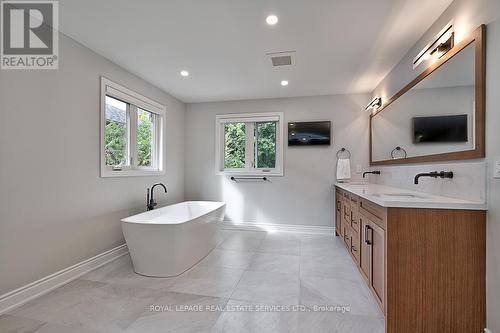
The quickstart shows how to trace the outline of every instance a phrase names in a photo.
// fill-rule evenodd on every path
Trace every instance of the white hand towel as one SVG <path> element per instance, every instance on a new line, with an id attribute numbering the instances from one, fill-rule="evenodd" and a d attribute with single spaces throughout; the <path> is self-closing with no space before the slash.
<path id="1" fill-rule="evenodd" d="M 345 158 L 343 159 L 338 159 L 337 168 L 337 180 L 341 181 L 342 180 L 349 180 L 351 177 L 350 163 L 350 159 Z"/>

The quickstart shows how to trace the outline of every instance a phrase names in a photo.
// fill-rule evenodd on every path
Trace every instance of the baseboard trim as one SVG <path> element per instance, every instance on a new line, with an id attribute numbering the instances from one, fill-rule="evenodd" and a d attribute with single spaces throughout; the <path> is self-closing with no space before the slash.
<path id="1" fill-rule="evenodd" d="M 269 231 L 288 232 L 292 233 L 315 234 L 326 234 L 333 235 L 334 231 L 334 227 L 312 226 L 301 225 L 279 224 L 260 223 L 244 222 L 223 221 L 221 225 L 221 229 L 230 230 L 262 231 Z"/>
<path id="2" fill-rule="evenodd" d="M 128 253 L 128 247 L 124 244 L 88 259 L 36 281 L 0 296 L 0 315 L 5 313 L 55 289 L 67 283 L 72 281 L 85 274 Z"/>

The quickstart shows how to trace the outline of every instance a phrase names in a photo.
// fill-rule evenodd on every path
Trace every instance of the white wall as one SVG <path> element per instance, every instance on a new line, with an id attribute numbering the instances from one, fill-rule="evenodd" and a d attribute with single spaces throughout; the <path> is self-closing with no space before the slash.
<path id="1" fill-rule="evenodd" d="M 238 222 L 272 223 L 302 225 L 334 226 L 334 198 L 332 185 L 335 180 L 336 160 L 335 153 L 344 146 L 352 152 L 352 171 L 355 171 L 355 165 L 360 164 L 366 168 L 368 164 L 368 116 L 363 110 L 369 99 L 367 95 L 338 95 L 330 96 L 272 99 L 192 104 L 188 104 L 186 116 L 186 162 L 185 183 L 186 199 L 223 200 L 227 203 L 226 219 Z M 285 115 L 285 122 L 296 121 L 332 120 L 333 144 L 328 147 L 288 147 L 285 142 L 284 157 L 284 177 L 273 177 L 270 182 L 234 183 L 226 176 L 215 176 L 214 160 L 215 142 L 215 115 L 228 113 L 264 112 L 267 111 L 283 111 Z M 353 172 L 353 177 L 361 177 Z"/>
<path id="2" fill-rule="evenodd" d="M 500 179 L 492 179 L 492 168 L 494 160 L 500 156 L 500 135 L 498 130 L 500 122 L 500 93 L 500 64 L 498 60 L 500 55 L 500 0 L 455 0 L 419 41 L 373 92 L 373 96 L 390 97 L 420 73 L 411 69 L 411 59 L 453 18 L 458 39 L 481 24 L 487 24 L 487 57 L 486 64 L 487 68 L 486 89 L 486 151 L 489 168 L 487 176 L 488 198 L 489 206 L 487 228 L 487 325 L 494 332 L 500 332 L 500 242 L 500 208 L 498 204 L 500 200 Z M 457 173 L 464 173 L 471 172 L 471 164 L 467 162 L 451 164 Z M 415 166 L 402 166 L 398 172 L 392 169 L 391 179 L 399 178 L 403 179 L 408 169 Z M 434 169 L 434 165 L 425 165 L 420 165 L 420 170 L 429 170 Z M 482 168 L 479 162 L 477 168 Z"/>
<path id="3" fill-rule="evenodd" d="M 144 209 L 146 187 L 155 182 L 164 182 L 169 190 L 168 197 L 158 193 L 159 203 L 183 201 L 184 196 L 183 171 L 184 165 L 184 104 L 65 36 L 60 37 L 60 70 L 0 71 L 0 212 L 0 295 L 124 243 L 119 219 Z M 99 178 L 100 79 L 101 75 L 167 105 L 166 128 L 166 176 L 153 177 Z"/>

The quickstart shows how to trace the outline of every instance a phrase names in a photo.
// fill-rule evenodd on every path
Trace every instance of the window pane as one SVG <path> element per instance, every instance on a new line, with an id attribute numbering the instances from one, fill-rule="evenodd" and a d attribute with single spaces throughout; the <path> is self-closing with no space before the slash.
<path id="1" fill-rule="evenodd" d="M 109 166 L 128 165 L 129 158 L 128 157 L 128 129 L 127 104 L 112 97 L 106 96 L 105 101 L 105 114 L 106 118 L 105 133 L 105 151 L 106 165 Z"/>
<path id="2" fill-rule="evenodd" d="M 153 161 L 155 134 L 155 114 L 138 108 L 137 140 L 138 166 L 153 166 Z"/>
<path id="3" fill-rule="evenodd" d="M 255 152 L 256 166 L 258 168 L 275 168 L 276 164 L 276 122 L 257 122 L 255 125 Z"/>
<path id="4" fill-rule="evenodd" d="M 245 123 L 224 123 L 224 135 L 225 139 L 224 152 L 224 168 L 245 168 L 245 156 L 246 134 L 246 130 Z"/>

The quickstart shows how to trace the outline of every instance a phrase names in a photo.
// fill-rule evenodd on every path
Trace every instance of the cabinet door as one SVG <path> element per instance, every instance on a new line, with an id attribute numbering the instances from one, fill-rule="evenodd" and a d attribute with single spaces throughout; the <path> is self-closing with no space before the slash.
<path id="1" fill-rule="evenodd" d="M 365 280 L 371 286 L 371 261 L 372 255 L 370 243 L 369 241 L 370 225 L 369 221 L 362 215 L 360 214 L 358 219 L 361 229 L 360 260 L 360 266 L 362 275 Z"/>
<path id="2" fill-rule="evenodd" d="M 335 228 L 337 235 L 341 235 L 342 234 L 341 229 L 342 211 L 342 208 L 340 195 L 337 191 L 336 198 L 336 205 Z"/>
<path id="3" fill-rule="evenodd" d="M 384 309 L 385 278 L 385 231 L 376 224 L 370 221 L 369 236 L 369 241 L 371 244 L 372 259 L 371 262 L 371 286 L 373 290 L 377 297 L 382 309 Z"/>

